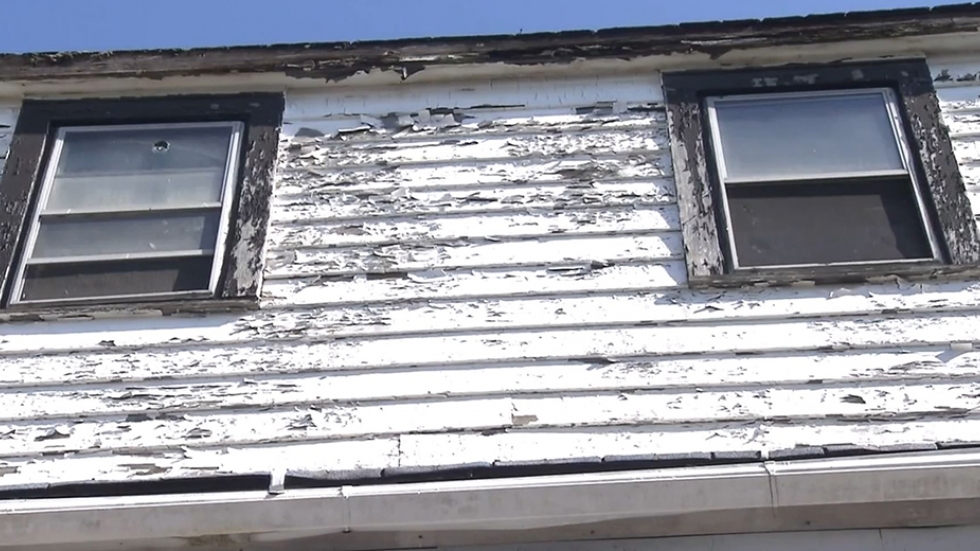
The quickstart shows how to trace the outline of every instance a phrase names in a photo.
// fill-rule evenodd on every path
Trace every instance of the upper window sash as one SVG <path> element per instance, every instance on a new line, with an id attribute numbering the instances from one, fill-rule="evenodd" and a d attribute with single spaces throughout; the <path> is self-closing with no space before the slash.
<path id="1" fill-rule="evenodd" d="M 901 175 L 911 172 L 910 157 L 894 92 L 886 88 L 873 89 L 855 89 L 812 92 L 777 92 L 765 94 L 751 94 L 710 96 L 705 99 L 713 148 L 716 158 L 715 165 L 721 180 L 726 184 L 753 183 L 771 181 L 803 181 L 836 178 Z M 812 104 L 829 103 L 836 100 L 861 99 L 881 100 L 880 106 L 884 109 L 885 120 L 870 122 L 886 122 L 890 131 L 890 142 L 877 152 L 877 167 L 869 169 L 854 167 L 848 170 L 833 170 L 830 166 L 826 170 L 805 172 L 791 171 L 760 176 L 729 174 L 729 162 L 726 158 L 718 108 L 725 109 L 740 106 L 754 108 L 790 107 L 790 111 L 807 107 L 807 103 Z M 821 159 L 815 158 L 809 163 L 801 156 L 793 159 L 793 164 L 818 164 Z M 760 127 L 772 126 L 761 119 L 755 122 Z M 848 135 L 830 138 L 847 141 Z M 863 147 L 874 145 L 864 142 Z M 876 136 L 864 136 L 873 140 Z M 853 165 L 859 159 L 851 159 Z"/>

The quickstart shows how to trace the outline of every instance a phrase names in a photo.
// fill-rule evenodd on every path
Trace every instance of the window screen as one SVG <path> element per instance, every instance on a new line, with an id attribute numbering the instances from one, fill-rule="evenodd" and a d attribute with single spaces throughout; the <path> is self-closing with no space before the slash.
<path id="1" fill-rule="evenodd" d="M 934 260 L 939 255 L 936 240 L 932 233 L 901 126 L 897 104 L 889 88 L 840 92 L 791 93 L 716 97 L 707 99 L 712 148 L 720 189 L 731 260 L 734 268 L 824 265 L 856 263 Z"/>
<path id="2" fill-rule="evenodd" d="M 11 302 L 56 302 L 92 299 L 136 299 L 213 293 L 219 275 L 243 125 L 237 122 L 154 125 L 68 127 L 58 128 L 15 281 Z"/>

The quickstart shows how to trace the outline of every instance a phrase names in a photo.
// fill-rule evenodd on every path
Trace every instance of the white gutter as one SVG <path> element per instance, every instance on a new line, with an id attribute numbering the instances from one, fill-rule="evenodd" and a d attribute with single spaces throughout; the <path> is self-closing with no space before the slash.
<path id="1" fill-rule="evenodd" d="M 0 502 L 0 548 L 42 545 L 145 541 L 164 538 L 198 538 L 262 533 L 261 539 L 285 539 L 313 534 L 511 530 L 555 527 L 622 519 L 645 519 L 697 513 L 718 515 L 746 509 L 782 509 L 873 504 L 879 505 L 980 498 L 980 449 L 850 458 L 505 479 L 291 490 L 278 495 L 254 492 L 124 497 L 20 500 Z"/>

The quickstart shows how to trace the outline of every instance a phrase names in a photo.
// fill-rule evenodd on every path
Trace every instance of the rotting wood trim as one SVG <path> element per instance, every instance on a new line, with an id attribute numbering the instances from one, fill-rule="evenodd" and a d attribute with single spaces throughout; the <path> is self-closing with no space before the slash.
<path id="1" fill-rule="evenodd" d="M 964 4 L 931 8 L 885 10 L 757 20 L 721 21 L 605 30 L 449 38 L 428 38 L 375 41 L 109 52 L 67 52 L 0 55 L 0 80 L 34 80 L 99 76 L 110 77 L 162 78 L 169 76 L 244 73 L 281 73 L 293 77 L 339 81 L 359 73 L 379 70 L 397 72 L 403 80 L 430 66 L 490 63 L 529 65 L 572 62 L 579 59 L 618 59 L 657 55 L 704 53 L 715 59 L 732 50 L 765 47 L 976 32 L 980 24 L 980 4 Z"/>
<path id="2" fill-rule="evenodd" d="M 948 129 L 943 121 L 941 110 L 930 71 L 925 61 L 904 63 L 902 69 L 904 78 L 897 80 L 908 133 L 913 141 L 912 145 L 919 156 L 918 168 L 928 189 L 937 224 L 950 262 L 955 265 L 971 265 L 980 263 L 980 238 L 971 205 L 953 148 Z"/>
<path id="3" fill-rule="evenodd" d="M 247 125 L 232 207 L 232 216 L 217 296 L 223 309 L 238 300 L 244 308 L 257 301 L 264 268 L 264 247 L 269 224 L 274 171 L 285 100 L 280 93 L 246 93 L 230 95 L 180 95 L 160 97 L 45 101 L 28 100 L 23 103 L 0 185 L 0 289 L 3 293 L 3 307 L 9 307 L 7 295 L 12 285 L 11 275 L 18 258 L 27 221 L 39 188 L 36 184 L 56 125 L 164 123 L 239 120 Z M 36 305 L 23 305 L 12 309 L 20 311 L 53 311 Z M 153 310 L 167 313 L 175 309 L 159 306 Z M 91 309 L 67 306 L 70 311 L 84 312 Z"/>
<path id="4" fill-rule="evenodd" d="M 704 127 L 699 99 L 695 90 L 691 88 L 675 87 L 673 79 L 664 74 L 664 90 L 668 103 L 668 121 L 676 190 L 689 282 L 693 284 L 703 281 L 709 281 L 725 274 L 724 256 L 720 245 L 719 227 L 712 186 L 709 180 L 703 139 Z"/>
<path id="5" fill-rule="evenodd" d="M 889 276 L 919 279 L 976 277 L 980 270 L 980 236 L 947 129 L 942 122 L 940 108 L 928 66 L 923 59 L 828 65 L 803 65 L 775 68 L 679 72 L 663 74 L 678 197 L 690 286 L 786 285 L 800 283 L 850 283 L 869 282 Z M 703 98 L 709 95 L 858 88 L 889 87 L 898 91 L 907 133 L 918 156 L 913 165 L 926 187 L 929 217 L 944 249 L 945 262 L 913 263 L 891 263 L 861 266 L 821 266 L 810 268 L 771 269 L 763 268 L 733 270 L 726 256 L 727 247 L 720 210 L 713 206 L 720 190 L 709 149 L 705 147 L 706 129 L 704 125 Z"/>

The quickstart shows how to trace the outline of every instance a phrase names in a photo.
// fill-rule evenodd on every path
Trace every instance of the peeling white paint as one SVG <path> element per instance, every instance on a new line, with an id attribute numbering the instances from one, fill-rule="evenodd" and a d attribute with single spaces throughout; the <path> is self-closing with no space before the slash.
<path id="1" fill-rule="evenodd" d="M 330 471 L 665 453 L 778 450 L 800 445 L 854 444 L 872 446 L 969 440 L 980 422 L 980 284 L 967 281 L 914 285 L 896 279 L 862 287 L 688 291 L 658 75 L 495 81 L 289 93 L 269 241 L 269 264 L 260 312 L 208 316 L 0 323 L 0 486 L 88 480 L 116 481 L 277 472 L 320 476 Z M 966 183 L 980 196 L 980 90 L 955 78 L 939 92 Z M 0 106 L 0 125 L 14 122 L 15 108 Z"/>
<path id="2" fill-rule="evenodd" d="M 2 174 L 10 143 L 18 115 L 19 111 L 19 103 L 13 101 L 0 98 L 0 174 Z"/>

